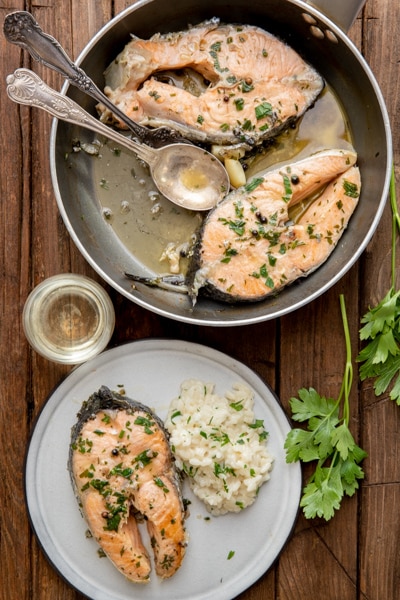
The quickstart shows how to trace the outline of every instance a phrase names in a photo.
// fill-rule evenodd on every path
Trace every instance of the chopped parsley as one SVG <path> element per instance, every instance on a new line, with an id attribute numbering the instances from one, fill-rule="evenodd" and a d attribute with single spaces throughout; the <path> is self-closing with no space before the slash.
<path id="1" fill-rule="evenodd" d="M 154 433 L 154 432 L 151 428 L 152 425 L 154 425 L 154 421 L 153 421 L 149 418 L 139 416 L 135 419 L 134 424 L 136 425 L 140 425 L 144 427 L 144 429 L 145 433 L 150 435 Z"/>
<path id="2" fill-rule="evenodd" d="M 150 97 L 154 98 L 155 102 L 156 101 L 162 97 L 155 91 L 150 91 L 149 94 Z"/>
<path id="3" fill-rule="evenodd" d="M 154 483 L 164 491 L 164 493 L 169 493 L 169 489 L 162 480 L 162 479 L 158 477 L 154 477 Z"/>
<path id="4" fill-rule="evenodd" d="M 228 71 L 228 69 L 226 68 L 222 68 L 219 62 L 218 52 L 219 53 L 221 49 L 221 41 L 216 41 L 218 42 L 213 43 L 210 48 L 210 52 L 209 52 L 213 60 L 215 69 L 220 72 Z"/>
<path id="5" fill-rule="evenodd" d="M 254 178 L 244 186 L 246 191 L 248 192 L 252 192 L 253 191 L 260 185 L 264 182 L 264 178 L 262 177 L 256 177 Z"/>
<path id="6" fill-rule="evenodd" d="M 227 226 L 232 230 L 239 236 L 243 236 L 245 231 L 245 226 L 246 222 L 244 220 L 238 219 L 234 221 L 230 220 L 220 217 L 219 219 L 223 224 Z"/>
<path id="7" fill-rule="evenodd" d="M 133 469 L 129 467 L 123 467 L 122 463 L 120 463 L 114 467 L 110 470 L 110 475 L 122 476 L 123 477 L 127 479 L 129 479 L 133 473 Z"/>
<path id="8" fill-rule="evenodd" d="M 244 106 L 244 99 L 242 98 L 238 98 L 234 100 L 234 104 L 235 104 L 237 110 L 239 111 L 243 110 Z"/>
<path id="9" fill-rule="evenodd" d="M 259 271 L 254 271 L 251 275 L 256 278 L 258 279 L 263 278 L 266 286 L 272 289 L 274 288 L 274 284 L 273 279 L 269 276 L 268 271 L 266 266 L 266 262 L 260 267 Z"/>
<path id="10" fill-rule="evenodd" d="M 253 90 L 254 88 L 253 84 L 249 83 L 246 83 L 246 81 L 242 81 L 240 85 L 240 88 L 243 93 L 247 93 Z"/>
<path id="11" fill-rule="evenodd" d="M 174 424 L 174 419 L 178 417 L 178 416 L 182 416 L 182 415 L 181 411 L 177 410 L 179 411 L 176 411 L 172 414 L 170 418 L 172 424 L 173 422 Z"/>
<path id="12" fill-rule="evenodd" d="M 92 449 L 93 443 L 92 441 L 88 439 L 83 439 L 82 437 L 78 437 L 80 438 L 72 445 L 73 450 L 77 450 L 82 454 L 86 453 L 90 453 Z"/>
<path id="13" fill-rule="evenodd" d="M 267 117 L 272 115 L 273 113 L 272 105 L 271 104 L 267 102 L 263 102 L 263 103 L 255 107 L 255 111 L 256 119 L 259 120 Z"/>
<path id="14" fill-rule="evenodd" d="M 230 262 L 232 257 L 237 255 L 238 253 L 238 251 L 234 248 L 227 248 L 224 253 L 224 258 L 222 259 L 221 260 L 222 263 L 228 263 Z"/>
<path id="15" fill-rule="evenodd" d="M 281 198 L 286 202 L 289 202 L 292 196 L 292 190 L 290 178 L 289 178 L 287 174 L 283 175 L 283 182 L 285 191 L 285 195 Z"/>
<path id="16" fill-rule="evenodd" d="M 343 185 L 345 195 L 352 198 L 357 198 L 359 197 L 359 193 L 357 184 L 355 184 L 347 180 L 344 180 Z"/>

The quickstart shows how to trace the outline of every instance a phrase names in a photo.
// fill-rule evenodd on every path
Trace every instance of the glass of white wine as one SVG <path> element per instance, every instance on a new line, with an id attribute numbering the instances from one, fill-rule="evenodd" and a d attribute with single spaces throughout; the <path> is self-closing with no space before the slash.
<path id="1" fill-rule="evenodd" d="M 102 286 L 88 277 L 74 274 L 61 274 L 46 279 L 35 288 L 28 297 L 23 310 L 23 325 L 25 334 L 32 348 L 41 355 L 52 361 L 67 364 L 79 364 L 91 358 L 104 350 L 111 338 L 115 324 L 115 315 L 113 305 L 109 296 Z"/>

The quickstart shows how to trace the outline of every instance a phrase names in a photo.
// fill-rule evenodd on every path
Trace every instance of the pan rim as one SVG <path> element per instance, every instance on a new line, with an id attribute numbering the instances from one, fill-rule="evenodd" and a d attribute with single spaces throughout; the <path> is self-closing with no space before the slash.
<path id="1" fill-rule="evenodd" d="M 69 234 L 77 247 L 85 259 L 105 282 L 128 299 L 142 307 L 164 317 L 190 324 L 219 327 L 225 327 L 256 324 L 262 322 L 279 318 L 295 311 L 312 302 L 333 287 L 350 269 L 358 260 L 371 240 L 381 219 L 388 197 L 392 165 L 393 152 L 390 122 L 383 96 L 377 81 L 370 67 L 358 49 L 343 30 L 320 11 L 300 0 L 286 0 L 287 3 L 295 5 L 322 22 L 340 41 L 346 45 L 359 64 L 367 78 L 380 108 L 385 139 L 387 156 L 383 187 L 380 200 L 376 207 L 376 212 L 362 241 L 356 250 L 339 271 L 330 279 L 313 292 L 290 305 L 265 313 L 247 316 L 238 319 L 210 318 L 194 313 L 180 314 L 175 313 L 172 307 L 163 308 L 153 304 L 139 295 L 132 294 L 130 290 L 121 285 L 101 267 L 84 245 L 75 231 L 64 204 L 57 176 L 56 145 L 58 126 L 58 120 L 54 119 L 52 124 L 50 138 L 50 167 L 53 186 L 59 211 Z M 140 0 L 136 3 L 125 9 L 115 16 L 94 35 L 79 55 L 76 61 L 78 65 L 85 59 L 104 35 L 133 12 L 155 0 Z M 69 83 L 65 82 L 60 92 L 67 94 L 70 87 Z"/>

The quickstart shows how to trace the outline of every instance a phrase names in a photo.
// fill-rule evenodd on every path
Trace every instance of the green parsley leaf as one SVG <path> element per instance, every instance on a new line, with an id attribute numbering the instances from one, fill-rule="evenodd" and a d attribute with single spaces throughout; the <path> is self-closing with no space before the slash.
<path id="1" fill-rule="evenodd" d="M 345 179 L 343 183 L 343 187 L 345 195 L 352 198 L 358 198 L 359 196 L 359 189 L 357 185 Z"/>
<path id="2" fill-rule="evenodd" d="M 340 473 L 337 468 L 335 469 L 322 468 L 317 466 L 315 479 L 309 482 L 304 489 L 300 504 L 303 509 L 305 517 L 309 519 L 317 517 L 322 517 L 328 521 L 334 516 L 334 511 L 339 509 L 343 493 L 343 489 L 341 483 Z"/>
<path id="3" fill-rule="evenodd" d="M 238 98 L 234 100 L 235 108 L 236 106 L 237 111 L 239 111 L 243 110 L 244 106 L 244 99 L 242 98 Z"/>
<path id="4" fill-rule="evenodd" d="M 365 476 L 360 464 L 367 454 L 357 446 L 349 427 L 350 412 L 349 399 L 353 375 L 349 329 L 343 295 L 340 300 L 346 347 L 346 364 L 340 392 L 337 400 L 320 396 L 314 388 L 298 390 L 298 398 L 291 398 L 290 403 L 293 420 L 307 424 L 307 428 L 294 428 L 287 435 L 285 440 L 286 460 L 289 464 L 296 461 L 309 462 L 315 461 L 315 469 L 303 490 L 300 504 L 307 519 L 322 517 L 328 522 L 339 508 L 344 495 L 352 496 L 358 487 L 358 480 Z"/>
<path id="5" fill-rule="evenodd" d="M 257 187 L 263 183 L 264 179 L 263 177 L 255 177 L 257 178 L 253 178 L 250 182 L 245 185 L 245 190 L 248 192 L 254 191 Z"/>
<path id="6" fill-rule="evenodd" d="M 390 185 L 390 198 L 392 213 L 392 274 L 391 288 L 384 298 L 374 307 L 370 308 L 360 321 L 362 326 L 359 332 L 360 340 L 366 343 L 360 352 L 356 360 L 361 364 L 359 372 L 361 381 L 370 378 L 374 378 L 374 390 L 376 396 L 381 396 L 391 385 L 390 398 L 400 406 L 400 290 L 396 291 L 396 247 L 397 235 L 400 231 L 400 216 L 397 205 L 394 170 L 393 168 Z"/>
<path id="7" fill-rule="evenodd" d="M 272 110 L 272 106 L 271 104 L 267 102 L 263 102 L 263 103 L 255 107 L 255 115 L 257 120 L 259 120 L 271 115 L 273 111 Z"/>

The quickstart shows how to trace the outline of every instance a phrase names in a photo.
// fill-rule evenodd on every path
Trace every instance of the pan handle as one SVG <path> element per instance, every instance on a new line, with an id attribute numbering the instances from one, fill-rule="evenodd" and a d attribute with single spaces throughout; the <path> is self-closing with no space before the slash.
<path id="1" fill-rule="evenodd" d="M 356 18 L 366 2 L 366 0 L 312 0 L 314 1 L 307 0 L 307 4 L 312 5 L 318 9 L 346 32 L 350 29 Z"/>

